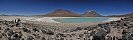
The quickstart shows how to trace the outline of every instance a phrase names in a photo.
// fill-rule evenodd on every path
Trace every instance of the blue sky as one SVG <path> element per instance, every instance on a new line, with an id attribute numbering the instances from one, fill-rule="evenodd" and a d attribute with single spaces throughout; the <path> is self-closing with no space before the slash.
<path id="1" fill-rule="evenodd" d="M 131 12 L 133 12 L 133 0 L 0 0 L 0 14 L 6 14 L 13 15 L 11 14 L 24 15 L 29 15 L 42 14 L 46 14 L 53 11 L 57 9 L 64 9 L 69 10 L 76 13 L 81 14 L 82 14 L 87 11 L 90 10 L 94 10 L 98 12 L 99 14 L 104 15 L 108 15 L 121 14 L 125 14 Z"/>

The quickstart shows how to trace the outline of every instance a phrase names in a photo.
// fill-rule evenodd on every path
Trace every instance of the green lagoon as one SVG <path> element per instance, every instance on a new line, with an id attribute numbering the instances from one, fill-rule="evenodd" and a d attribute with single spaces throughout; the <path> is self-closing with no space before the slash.
<path id="1" fill-rule="evenodd" d="M 63 18 L 53 19 L 56 21 L 63 23 L 77 23 L 90 22 L 100 22 L 108 20 L 110 18 L 100 17 L 80 17 L 78 18 Z"/>

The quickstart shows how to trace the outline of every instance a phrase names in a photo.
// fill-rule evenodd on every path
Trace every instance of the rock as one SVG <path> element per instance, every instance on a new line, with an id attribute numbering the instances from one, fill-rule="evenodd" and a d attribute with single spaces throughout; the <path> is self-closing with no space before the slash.
<path id="1" fill-rule="evenodd" d="M 117 40 L 122 40 L 122 37 L 116 37 Z"/>
<path id="2" fill-rule="evenodd" d="M 17 19 L 15 19 L 16 26 L 17 28 L 20 24 L 21 21 L 18 17 Z"/>
<path id="3" fill-rule="evenodd" d="M 117 37 L 113 36 L 113 40 L 116 40 L 116 38 Z"/>
<path id="4" fill-rule="evenodd" d="M 22 28 L 23 31 L 26 32 L 29 30 L 26 28 Z"/>
<path id="5" fill-rule="evenodd" d="M 38 32 L 40 31 L 36 28 L 32 28 L 32 30 L 36 32 L 37 31 Z"/>
<path id="6" fill-rule="evenodd" d="M 85 27 L 87 28 L 84 28 L 84 30 L 89 30 L 87 31 L 93 30 L 89 27 Z"/>
<path id="7" fill-rule="evenodd" d="M 81 27 L 77 27 L 76 30 L 82 30 L 82 28 Z"/>
<path id="8" fill-rule="evenodd" d="M 16 23 L 16 27 L 19 27 L 20 23 Z"/>
<path id="9" fill-rule="evenodd" d="M 0 30 L 3 30 L 1 28 L 0 26 Z"/>
<path id="10" fill-rule="evenodd" d="M 127 26 L 127 29 L 132 28 L 133 28 L 133 25 L 129 26 Z"/>
<path id="11" fill-rule="evenodd" d="M 112 37 L 111 36 L 107 36 L 109 37 L 105 40 L 112 40 Z"/>
<path id="12" fill-rule="evenodd" d="M 19 23 L 21 21 L 18 17 L 16 20 L 15 18 L 15 23 Z"/>
<path id="13" fill-rule="evenodd" d="M 17 34 L 16 33 L 11 36 L 11 40 L 20 40 L 21 37 Z"/>
<path id="14" fill-rule="evenodd" d="M 59 37 L 67 37 L 65 35 L 61 33 L 57 33 L 56 35 L 57 39 Z"/>
<path id="15" fill-rule="evenodd" d="M 128 25 L 124 23 L 124 26 L 128 26 Z"/>
<path id="16" fill-rule="evenodd" d="M 76 27 L 78 28 L 74 29 L 74 31 L 82 30 L 82 28 L 80 27 Z"/>
<path id="17" fill-rule="evenodd" d="M 120 19 L 123 20 L 123 18 Z"/>
<path id="18" fill-rule="evenodd" d="M 40 40 L 46 40 L 45 37 L 40 37 Z"/>
<path id="19" fill-rule="evenodd" d="M 92 31 L 90 34 L 90 36 L 94 35 L 95 33 L 95 31 Z"/>
<path id="20" fill-rule="evenodd" d="M 8 40 L 11 40 L 11 37 L 7 37 Z"/>
<path id="21" fill-rule="evenodd" d="M 54 32 L 50 30 L 40 30 L 44 33 L 50 35 L 54 35 Z"/>
<path id="22" fill-rule="evenodd" d="M 133 37 L 131 35 L 127 34 L 126 34 L 122 36 L 122 39 L 125 40 L 133 40 Z"/>
<path id="23" fill-rule="evenodd" d="M 87 40 L 91 37 L 89 34 L 86 34 L 85 37 Z"/>
<path id="24" fill-rule="evenodd" d="M 39 40 L 40 37 L 38 33 L 37 35 L 36 33 L 35 38 L 38 38 Z"/>
<path id="25" fill-rule="evenodd" d="M 74 36 L 77 34 L 75 33 L 70 34 L 73 36 Z"/>
<path id="26" fill-rule="evenodd" d="M 65 39 L 61 37 L 59 40 L 63 40 Z"/>
<path id="27" fill-rule="evenodd" d="M 11 35 L 14 37 L 19 37 L 18 34 L 14 33 L 16 34 Z"/>
<path id="28" fill-rule="evenodd" d="M 105 31 L 106 29 L 108 34 L 109 32 L 110 34 L 111 28 L 106 26 L 105 28 L 104 26 Z"/>
<path id="29" fill-rule="evenodd" d="M 2 34 L 0 34 L 0 40 L 2 38 Z"/>
<path id="30" fill-rule="evenodd" d="M 31 33 L 31 31 L 26 28 L 22 28 L 23 31 L 29 33 Z"/>
<path id="31" fill-rule="evenodd" d="M 105 37 L 107 33 L 105 33 L 107 32 L 103 30 L 99 30 L 96 34 L 93 35 L 93 40 L 105 40 Z"/>
<path id="32" fill-rule="evenodd" d="M 10 36 L 14 34 L 13 30 L 9 30 L 5 33 L 9 36 Z"/>
<path id="33" fill-rule="evenodd" d="M 21 36 L 23 35 L 21 31 L 18 33 L 20 37 Z"/>
<path id="34" fill-rule="evenodd" d="M 24 38 L 19 39 L 22 40 L 24 40 Z"/>
<path id="35" fill-rule="evenodd" d="M 127 30 L 123 30 L 122 34 L 125 34 L 129 32 Z"/>
<path id="36" fill-rule="evenodd" d="M 130 35 L 133 37 L 133 34 Z"/>
<path id="37" fill-rule="evenodd" d="M 20 38 L 11 37 L 11 40 L 20 40 Z"/>
<path id="38" fill-rule="evenodd" d="M 4 30 L 5 33 L 9 30 L 11 29 L 7 28 L 5 29 Z"/>
<path id="39" fill-rule="evenodd" d="M 33 40 L 33 37 L 28 35 L 26 40 Z"/>
<path id="40" fill-rule="evenodd" d="M 6 36 L 6 34 L 4 33 L 2 33 L 2 36 Z"/>
<path id="41" fill-rule="evenodd" d="M 95 27 L 97 26 L 93 27 L 87 27 L 83 29 L 86 30 L 90 31 L 98 27 Z"/>
<path id="42" fill-rule="evenodd" d="M 83 38 L 84 34 L 79 34 L 79 37 L 82 38 Z"/>

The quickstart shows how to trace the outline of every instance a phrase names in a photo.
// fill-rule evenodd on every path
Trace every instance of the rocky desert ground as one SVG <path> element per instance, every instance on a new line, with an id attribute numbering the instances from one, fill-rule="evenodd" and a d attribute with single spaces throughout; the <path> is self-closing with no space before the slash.
<path id="1" fill-rule="evenodd" d="M 6 20 L 0 19 L 0 40 L 133 40 L 133 17 L 124 17 L 126 18 L 121 18 L 121 20 L 108 22 L 109 23 L 101 23 L 97 25 L 89 26 L 82 27 L 84 26 L 78 27 L 68 28 L 63 27 L 63 29 L 54 27 L 55 26 L 45 25 L 30 23 L 29 23 L 24 22 L 20 21 L 24 19 L 18 19 L 10 21 Z"/>

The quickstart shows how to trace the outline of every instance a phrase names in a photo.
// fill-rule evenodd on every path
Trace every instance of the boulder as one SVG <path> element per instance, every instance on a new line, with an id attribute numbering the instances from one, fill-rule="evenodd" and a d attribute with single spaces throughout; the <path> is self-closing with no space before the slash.
<path id="1" fill-rule="evenodd" d="M 122 37 L 123 40 L 133 40 L 133 37 L 132 36 L 128 34 L 124 34 Z"/>
<path id="2" fill-rule="evenodd" d="M 128 31 L 124 29 L 122 32 L 122 34 L 124 34 L 128 33 Z"/>
<path id="3" fill-rule="evenodd" d="M 40 31 L 36 28 L 32 28 L 32 29 L 35 33 L 37 31 L 38 32 Z"/>
<path id="4" fill-rule="evenodd" d="M 90 36 L 93 36 L 95 33 L 95 31 L 92 31 L 90 34 Z"/>
<path id="5" fill-rule="evenodd" d="M 93 36 L 93 40 L 105 40 L 105 36 L 107 35 L 106 31 L 102 30 L 100 30 L 95 34 Z"/>
<path id="6" fill-rule="evenodd" d="M 14 34 L 13 30 L 9 30 L 5 33 L 9 36 L 10 36 Z"/>
<path id="7" fill-rule="evenodd" d="M 40 40 L 46 40 L 45 37 L 40 37 Z"/>
<path id="8" fill-rule="evenodd" d="M 108 32 L 106 33 L 110 33 L 111 29 L 109 26 L 107 26 L 103 28 Z"/>
<path id="9" fill-rule="evenodd" d="M 32 36 L 28 35 L 26 40 L 33 40 L 34 38 Z"/>
<path id="10" fill-rule="evenodd" d="M 17 34 L 15 33 L 11 36 L 11 40 L 20 40 L 21 37 Z"/>
<path id="11" fill-rule="evenodd" d="M 54 32 L 50 30 L 41 30 L 44 34 L 53 35 L 54 35 Z"/>

